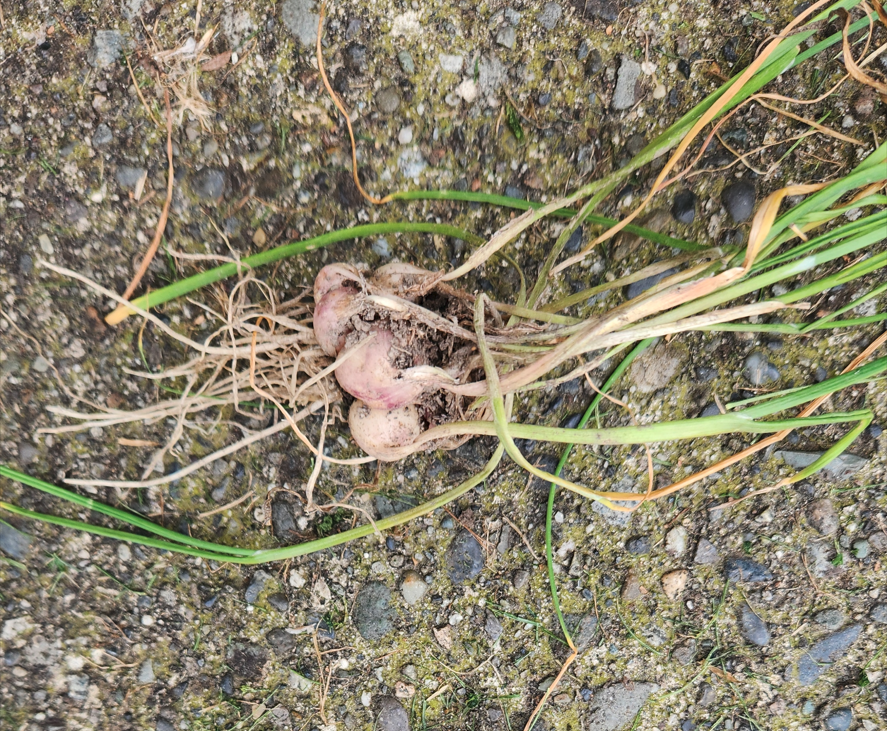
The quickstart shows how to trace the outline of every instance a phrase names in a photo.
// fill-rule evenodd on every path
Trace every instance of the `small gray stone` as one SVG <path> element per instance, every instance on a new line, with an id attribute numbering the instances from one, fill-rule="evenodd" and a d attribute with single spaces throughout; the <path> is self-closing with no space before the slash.
<path id="1" fill-rule="evenodd" d="M 660 688 L 656 683 L 634 682 L 630 684 L 624 684 L 620 682 L 607 685 L 595 691 L 589 716 L 585 727 L 586 731 L 617 731 L 631 722 L 651 694 Z"/>
<path id="2" fill-rule="evenodd" d="M 281 19 L 288 30 L 305 48 L 312 48 L 316 44 L 319 15 L 313 11 L 315 7 L 315 0 L 284 0 L 281 9 Z"/>
<path id="3" fill-rule="evenodd" d="M 492 55 L 486 56 L 481 57 L 478 63 L 477 76 L 478 89 L 483 96 L 489 100 L 495 101 L 495 97 L 499 89 L 505 81 L 507 76 L 507 72 L 506 68 L 498 58 Z"/>
<path id="4" fill-rule="evenodd" d="M 65 218 L 70 223 L 75 223 L 87 217 L 88 213 L 87 207 L 78 201 L 74 200 L 68 200 L 65 205 Z"/>
<path id="5" fill-rule="evenodd" d="M 253 576 L 252 581 L 245 591 L 245 601 L 249 604 L 254 604 L 260 594 L 264 589 L 267 582 L 274 577 L 262 570 L 257 570 Z"/>
<path id="6" fill-rule="evenodd" d="M 442 70 L 448 73 L 458 74 L 461 73 L 464 63 L 464 56 L 455 54 L 439 54 L 439 61 Z"/>
<path id="7" fill-rule="evenodd" d="M 542 26 L 547 30 L 553 30 L 557 25 L 563 14 L 563 10 L 561 6 L 554 2 L 547 2 L 538 15 L 537 19 Z"/>
<path id="8" fill-rule="evenodd" d="M 762 353 L 754 352 L 748 356 L 744 364 L 743 373 L 744 377 L 754 386 L 762 386 L 777 380 L 780 375 L 778 371 Z"/>
<path id="9" fill-rule="evenodd" d="M 421 152 L 414 147 L 405 149 L 400 155 L 398 159 L 398 167 L 403 176 L 410 179 L 416 180 L 427 167 L 427 163 Z"/>
<path id="10" fill-rule="evenodd" d="M 50 368 L 50 364 L 42 355 L 38 355 L 31 363 L 31 368 L 37 372 L 42 374 L 47 372 Z"/>
<path id="11" fill-rule="evenodd" d="M 374 100 L 376 105 L 380 111 L 386 114 L 393 114 L 399 108 L 401 101 L 401 95 L 395 87 L 390 86 L 382 89 L 376 94 Z"/>
<path id="12" fill-rule="evenodd" d="M 496 43 L 509 49 L 513 49 L 516 43 L 516 31 L 511 25 L 504 25 L 499 31 L 496 36 Z"/>
<path id="13" fill-rule="evenodd" d="M 743 557 L 732 557 L 725 560 L 724 569 L 725 576 L 728 581 L 739 581 L 753 583 L 769 581 L 773 579 L 773 575 L 766 566 L 750 559 Z"/>
<path id="14" fill-rule="evenodd" d="M 116 30 L 98 30 L 95 34 L 92 47 L 88 56 L 88 62 L 96 69 L 103 69 L 113 64 L 120 58 L 124 45 L 124 39 L 121 33 Z"/>
<path id="15" fill-rule="evenodd" d="M 394 698 L 390 696 L 384 696 L 379 700 L 378 707 L 378 714 L 376 720 L 376 729 L 379 731 L 410 731 L 409 717 L 406 711 L 400 703 Z"/>
<path id="16" fill-rule="evenodd" d="M 401 592 L 407 604 L 411 606 L 419 602 L 427 594 L 428 586 L 417 571 L 410 570 L 405 572 L 403 582 L 401 586 Z"/>
<path id="17" fill-rule="evenodd" d="M 408 51 L 405 50 L 398 52 L 397 57 L 399 62 L 404 72 L 411 75 L 411 74 L 415 73 L 415 65 L 411 55 Z"/>
<path id="18" fill-rule="evenodd" d="M 833 555 L 831 545 L 827 542 L 814 542 L 808 544 L 805 550 L 807 561 L 807 566 L 811 572 L 815 577 L 820 578 L 833 574 L 842 570 L 840 566 L 833 565 L 831 561 Z"/>
<path id="19" fill-rule="evenodd" d="M 763 647 L 769 644 L 771 636 L 766 623 L 745 603 L 742 608 L 740 619 L 740 629 L 742 637 L 748 642 L 755 645 Z"/>
<path id="20" fill-rule="evenodd" d="M 155 727 L 156 731 L 176 731 L 175 727 L 171 723 L 164 719 L 159 719 Z"/>
<path id="21" fill-rule="evenodd" d="M 868 459 L 852 454 L 844 453 L 832 461 L 822 469 L 823 474 L 834 480 L 846 480 L 868 464 Z M 790 466 L 801 469 L 811 464 L 823 454 L 822 452 L 811 452 L 779 451 L 774 454 L 780 457 Z"/>
<path id="22" fill-rule="evenodd" d="M 392 252 L 388 241 L 385 237 L 381 237 L 376 239 L 371 246 L 373 252 L 382 258 L 390 258 Z"/>
<path id="23" fill-rule="evenodd" d="M 23 442 L 19 444 L 18 451 L 19 461 L 22 466 L 25 466 L 30 464 L 37 460 L 39 456 L 39 449 L 29 442 Z"/>
<path id="24" fill-rule="evenodd" d="M 716 547 L 706 538 L 701 538 L 698 544 L 694 558 L 695 564 L 708 565 L 716 563 L 719 559 L 719 554 Z"/>
<path id="25" fill-rule="evenodd" d="M 590 78 L 596 75 L 602 71 L 604 67 L 603 57 L 598 49 L 591 49 L 585 61 L 584 68 L 586 76 Z"/>
<path id="26" fill-rule="evenodd" d="M 116 175 L 117 182 L 124 188 L 134 188 L 146 173 L 144 168 L 122 165 L 117 168 Z"/>
<path id="27" fill-rule="evenodd" d="M 225 187 L 226 178 L 225 173 L 221 170 L 207 167 L 198 172 L 191 180 L 191 187 L 195 195 L 201 200 L 214 201 L 218 201 L 222 197 Z"/>
<path id="28" fill-rule="evenodd" d="M 513 584 L 515 588 L 519 590 L 522 589 L 528 585 L 530 578 L 529 572 L 525 570 L 516 570 L 513 576 Z"/>
<path id="29" fill-rule="evenodd" d="M 358 594 L 354 604 L 353 619 L 358 631 L 364 639 L 373 641 L 378 640 L 385 636 L 393 627 L 390 609 L 391 592 L 386 585 L 378 581 L 372 581 L 365 585 Z"/>
<path id="30" fill-rule="evenodd" d="M 870 552 L 870 545 L 868 541 L 864 539 L 860 539 L 853 542 L 853 551 L 856 558 L 860 560 L 867 558 Z"/>
<path id="31" fill-rule="evenodd" d="M 447 548 L 445 557 L 448 574 L 453 584 L 462 584 L 476 577 L 483 570 L 485 563 L 485 558 L 482 547 L 471 533 L 466 530 L 460 530 Z"/>
<path id="32" fill-rule="evenodd" d="M 132 21 L 139 13 L 143 4 L 144 0 L 122 0 L 121 5 L 121 11 L 124 17 L 128 21 Z"/>
<path id="33" fill-rule="evenodd" d="M 285 614 L 289 609 L 289 602 L 285 594 L 281 593 L 276 593 L 271 595 L 267 598 L 268 604 L 277 611 Z"/>
<path id="34" fill-rule="evenodd" d="M 756 197 L 756 192 L 754 184 L 746 180 L 741 180 L 725 187 L 722 193 L 721 200 L 728 213 L 736 223 L 742 223 L 750 218 L 754 209 Z"/>
<path id="35" fill-rule="evenodd" d="M 853 720 L 853 714 L 851 708 L 841 708 L 834 710 L 828 714 L 824 720 L 824 724 L 827 731 L 848 731 Z"/>
<path id="36" fill-rule="evenodd" d="M 92 147 L 103 147 L 111 143 L 113 139 L 113 134 L 110 128 L 105 124 L 99 124 L 92 138 Z"/>
<path id="37" fill-rule="evenodd" d="M 90 680 L 88 676 L 84 674 L 79 674 L 75 675 L 71 675 L 67 677 L 68 695 L 73 701 L 81 703 L 86 701 L 88 694 L 90 684 Z"/>
<path id="38" fill-rule="evenodd" d="M 14 559 L 21 561 L 25 559 L 33 539 L 30 535 L 22 532 L 4 522 L 0 521 L 0 550 Z"/>
<path id="39" fill-rule="evenodd" d="M 876 690 L 878 696 L 883 703 L 887 704 L 887 683 L 881 683 Z"/>
<path id="40" fill-rule="evenodd" d="M 635 86 L 641 72 L 641 68 L 639 64 L 627 56 L 623 55 L 618 72 L 616 84 L 611 105 L 614 110 L 623 110 L 631 108 L 636 102 Z"/>
<path id="41" fill-rule="evenodd" d="M 635 555 L 641 555 L 649 553 L 651 549 L 651 539 L 647 536 L 635 536 L 626 541 L 625 547 L 628 552 Z"/>
<path id="42" fill-rule="evenodd" d="M 511 7 L 506 7 L 504 10 L 504 14 L 505 20 L 513 26 L 517 26 L 521 20 L 522 14 L 518 11 Z"/>
<path id="43" fill-rule="evenodd" d="M 698 704 L 704 708 L 712 705 L 717 699 L 717 695 L 715 689 L 708 683 L 703 683 L 701 686 L 701 690 Z"/>
<path id="44" fill-rule="evenodd" d="M 592 645 L 597 635 L 598 625 L 598 620 L 594 615 L 588 614 L 581 617 L 576 621 L 571 618 L 568 622 L 577 652 L 582 653 L 589 649 Z"/>
<path id="45" fill-rule="evenodd" d="M 813 528 L 823 535 L 831 535 L 837 532 L 840 524 L 839 519 L 832 500 L 824 498 L 816 500 L 810 504 L 807 512 L 808 520 Z M 789 452 L 786 459 L 786 453 L 779 453 L 790 467 L 800 468 L 802 462 L 806 461 L 807 453 L 797 453 Z M 804 454 L 804 458 L 797 458 L 798 454 Z M 812 463 L 815 458 L 806 464 Z"/>
<path id="46" fill-rule="evenodd" d="M 840 628 L 844 623 L 846 619 L 846 615 L 841 610 L 832 608 L 820 611 L 813 616 L 814 621 L 830 630 L 834 631 Z"/>
<path id="47" fill-rule="evenodd" d="M 283 628 L 277 628 L 267 633 L 266 638 L 267 643 L 274 653 L 280 656 L 288 656 L 295 650 L 297 643 L 296 636 L 288 632 Z"/>
<path id="48" fill-rule="evenodd" d="M 652 393 L 666 386 L 679 374 L 683 358 L 680 350 L 661 341 L 654 347 L 649 349 L 634 361 L 630 368 L 630 376 L 639 391 L 645 394 Z"/>
<path id="49" fill-rule="evenodd" d="M 672 658 L 681 665 L 686 667 L 693 663 L 696 657 L 697 648 L 694 639 L 679 645 L 672 651 Z"/>
<path id="50" fill-rule="evenodd" d="M 862 630 L 862 625 L 856 624 L 840 631 L 829 635 L 822 639 L 807 650 L 796 663 L 788 666 L 785 672 L 785 680 L 795 679 L 803 686 L 812 685 L 831 665 L 840 660 L 847 650 L 858 638 Z"/>
<path id="51" fill-rule="evenodd" d="M 503 628 L 500 621 L 493 613 L 488 610 L 486 613 L 485 628 L 486 633 L 492 642 L 496 642 L 502 634 Z"/>
<path id="52" fill-rule="evenodd" d="M 871 619 L 875 622 L 883 624 L 887 624 L 887 604 L 881 603 L 876 605 L 871 609 L 870 614 Z"/>
<path id="53" fill-rule="evenodd" d="M 140 684 L 150 684 L 155 682 L 156 678 L 153 666 L 153 662 L 151 659 L 147 659 L 141 664 L 138 674 L 137 679 Z"/>

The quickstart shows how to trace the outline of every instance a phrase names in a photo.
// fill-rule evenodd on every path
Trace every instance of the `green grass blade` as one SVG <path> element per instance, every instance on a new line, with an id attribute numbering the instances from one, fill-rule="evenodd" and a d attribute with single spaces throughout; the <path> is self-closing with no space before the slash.
<path id="1" fill-rule="evenodd" d="M 184 279 L 135 299 L 132 304 L 143 309 L 148 309 L 177 298 L 203 287 L 234 275 L 245 266 L 255 268 L 343 241 L 392 233 L 429 233 L 462 239 L 475 246 L 483 242 L 478 236 L 453 226 L 426 222 L 396 222 L 367 224 L 329 232 L 316 237 L 279 246 L 244 258 L 239 263 L 227 263 Z"/>
<path id="2" fill-rule="evenodd" d="M 216 553 L 225 553 L 242 556 L 252 555 L 255 550 L 228 547 L 194 538 L 160 526 L 131 512 L 105 504 L 15 470 L 0 464 L 0 476 L 16 481 L 51 495 L 65 500 L 87 509 L 103 514 L 159 536 L 170 541 L 186 544 L 196 548 L 206 549 Z"/>

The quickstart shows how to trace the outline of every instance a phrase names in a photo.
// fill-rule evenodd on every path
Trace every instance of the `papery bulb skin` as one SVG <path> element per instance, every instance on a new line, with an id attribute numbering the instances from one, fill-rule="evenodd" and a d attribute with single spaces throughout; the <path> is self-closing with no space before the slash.
<path id="1" fill-rule="evenodd" d="M 317 305 L 327 293 L 335 289 L 342 287 L 345 282 L 359 282 L 361 277 L 360 271 L 354 265 L 339 263 L 335 263 L 323 267 L 318 273 L 314 281 L 314 300 Z"/>
<path id="2" fill-rule="evenodd" d="M 320 346 L 327 355 L 335 357 L 345 344 L 345 337 L 350 326 L 350 321 L 352 317 L 360 312 L 362 294 L 355 288 L 347 286 L 330 290 L 316 303 L 313 320 L 313 324 L 315 335 Z"/>
<path id="3" fill-rule="evenodd" d="M 417 285 L 421 285 L 423 281 L 430 277 L 433 273 L 410 264 L 394 262 L 376 269 L 371 278 L 372 283 L 384 291 L 412 301 L 416 299 L 415 294 L 410 294 L 409 290 Z"/>

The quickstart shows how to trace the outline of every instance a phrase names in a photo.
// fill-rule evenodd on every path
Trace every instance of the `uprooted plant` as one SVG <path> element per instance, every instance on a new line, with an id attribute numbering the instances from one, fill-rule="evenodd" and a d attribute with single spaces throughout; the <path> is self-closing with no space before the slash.
<path id="1" fill-rule="evenodd" d="M 742 329 L 806 334 L 825 328 L 860 326 L 885 319 L 885 315 L 837 319 L 842 314 L 885 290 L 879 283 L 849 305 L 811 321 L 806 315 L 811 299 L 833 287 L 878 273 L 887 261 L 883 246 L 886 145 L 877 146 L 851 173 L 829 183 L 790 186 L 772 193 L 761 205 L 752 224 L 747 245 L 708 248 L 628 224 L 598 217 L 591 211 L 626 175 L 676 146 L 646 200 L 669 182 L 665 180 L 701 129 L 720 114 L 745 103 L 778 74 L 838 42 L 871 25 L 870 13 L 853 23 L 844 9 L 856 4 L 845 0 L 802 23 L 825 3 L 821 1 L 793 21 L 742 74 L 703 101 L 618 171 L 544 207 L 482 194 L 441 191 L 394 194 L 392 200 L 428 198 L 478 201 L 526 209 L 486 241 L 454 227 L 435 223 L 368 224 L 268 250 L 190 277 L 130 302 L 71 271 L 44 262 L 45 267 L 78 280 L 120 303 L 109 323 L 136 312 L 192 351 L 191 360 L 160 373 L 139 372 L 133 375 L 169 383 L 174 396 L 134 412 L 110 409 L 88 412 L 55 406 L 49 410 L 76 423 L 43 429 L 53 433 L 173 418 L 176 424 L 168 440 L 147 462 L 141 480 L 71 479 L 67 482 L 125 488 L 154 487 L 173 481 L 272 434 L 290 428 L 316 458 L 307 483 L 307 504 L 313 508 L 312 492 L 324 461 L 356 464 L 374 459 L 394 461 L 424 449 L 452 448 L 477 435 L 497 436 L 501 445 L 483 474 L 492 470 L 504 451 L 530 473 L 623 511 L 660 496 L 709 474 L 712 468 L 661 491 L 606 494 L 539 470 L 525 459 L 513 440 L 523 438 L 571 444 L 638 444 L 735 432 L 782 434 L 785 429 L 823 423 L 858 423 L 837 446 L 843 450 L 871 417 L 868 412 L 811 416 L 813 406 L 794 419 L 767 420 L 779 413 L 881 372 L 883 359 L 834 379 L 718 416 L 661 424 L 577 431 L 512 422 L 515 403 L 525 392 L 583 377 L 632 344 L 688 331 Z M 284 301 L 254 274 L 257 267 L 337 241 L 398 231 L 453 235 L 478 246 L 473 254 L 456 270 L 436 273 L 398 262 L 373 271 L 362 265 L 336 264 L 322 268 L 314 283 L 313 300 L 305 294 Z M 605 225 L 598 242 L 625 228 L 682 252 L 623 278 L 544 304 L 551 273 L 581 259 L 587 250 L 557 265 L 567 238 L 583 220 Z M 242 439 L 169 475 L 149 478 L 150 473 L 205 412 L 241 411 L 272 403 L 281 418 L 263 430 L 246 432 Z M 182 335 L 147 310 L 234 274 L 241 280 L 214 304 L 200 305 L 216 329 L 200 343 Z M 557 239 L 534 287 L 528 293 L 521 269 L 502 249 L 536 221 L 563 215 L 572 217 Z M 494 257 L 502 257 L 517 270 L 522 285 L 515 302 L 496 302 L 461 289 L 454 282 Z M 670 270 L 678 270 L 633 299 L 603 313 L 589 314 L 584 304 L 591 295 Z M 324 452 L 326 427 L 346 412 L 352 436 L 368 456 L 339 459 Z M 387 526 L 385 520 L 316 542 L 272 551 L 238 552 L 243 562 L 255 562 L 299 554 Z M 831 12 L 844 13 L 844 30 L 798 53 Z M 319 441 L 312 444 L 300 425 L 307 416 L 323 412 Z M 478 477 L 421 507 L 422 511 L 476 484 Z M 778 209 L 787 196 L 807 196 L 780 216 Z M 800 474 L 810 474 L 837 454 L 832 450 Z M 747 322 L 778 312 L 782 321 L 763 325 Z M 883 50 L 883 46 L 854 66 L 864 68 Z M 586 199 L 578 212 L 565 206 Z M 860 217 L 843 218 L 850 211 L 868 212 Z M 417 514 L 408 510 L 393 525 Z"/>
<path id="2" fill-rule="evenodd" d="M 867 54 L 875 12 L 853 21 L 848 14 L 859 3 L 843 0 L 821 11 L 827 0 L 819 0 L 770 42 L 748 69 L 700 103 L 619 170 L 545 206 L 467 191 L 415 191 L 390 195 L 384 201 L 428 199 L 466 201 L 525 209 L 485 242 L 469 232 L 438 223 L 377 223 L 336 231 L 231 261 L 130 301 L 72 271 L 42 261 L 47 269 L 79 281 L 121 305 L 107 319 L 116 324 L 134 312 L 180 343 L 192 357 L 160 373 L 129 372 L 162 383 L 171 397 L 135 411 L 104 408 L 90 411 L 54 406 L 49 410 L 71 422 L 41 430 L 57 434 L 98 427 L 173 419 L 170 438 L 149 459 L 139 480 L 68 478 L 67 484 L 151 489 L 177 480 L 273 434 L 290 429 L 315 458 L 304 492 L 308 509 L 352 506 L 335 502 L 315 507 L 312 495 L 324 462 L 354 465 L 375 460 L 396 461 L 419 451 L 454 448 L 475 436 L 497 437 L 499 445 L 483 470 L 461 484 L 411 510 L 307 543 L 265 550 L 236 548 L 183 535 L 140 517 L 0 465 L 0 474 L 131 525 L 149 535 L 40 514 L 0 502 L 8 512 L 101 535 L 220 561 L 253 564 L 291 558 L 394 527 L 455 500 L 490 475 L 505 454 L 530 473 L 551 483 L 546 536 L 553 601 L 558 608 L 551 562 L 551 517 L 555 485 L 629 512 L 649 500 L 664 497 L 778 441 L 794 429 L 827 424 L 851 425 L 846 434 L 810 466 L 776 484 L 771 490 L 806 478 L 843 452 L 873 419 L 870 409 L 814 414 L 832 393 L 884 377 L 887 357 L 866 362 L 887 337 L 880 335 L 839 375 L 817 384 L 759 397 L 714 416 L 651 424 L 584 429 L 595 405 L 633 359 L 655 339 L 692 331 L 735 330 L 810 335 L 820 330 L 860 327 L 884 321 L 887 314 L 844 316 L 885 291 L 887 208 L 887 144 L 879 144 L 847 175 L 827 182 L 787 186 L 766 197 L 755 215 L 746 245 L 712 247 L 659 234 L 631 223 L 641 208 L 619 222 L 594 214 L 595 207 L 634 171 L 674 149 L 640 207 L 674 181 L 688 175 L 725 118 L 750 101 L 796 101 L 759 91 L 767 82 L 835 44 L 842 43 L 848 71 L 858 82 L 880 84 L 862 72 L 886 47 Z M 768 435 L 745 450 L 664 488 L 635 492 L 602 492 L 559 476 L 572 445 L 641 445 L 730 433 Z M 418 233 L 458 237 L 477 249 L 454 271 L 429 271 L 405 262 L 373 269 L 361 264 L 337 263 L 321 268 L 308 292 L 285 299 L 255 275 L 257 268 L 336 242 L 388 233 Z M 548 302 L 554 274 L 583 260 L 593 246 L 625 229 L 672 250 L 668 258 L 618 279 Z M 255 432 L 237 423 L 244 435 L 237 441 L 167 475 L 149 477 L 188 430 L 221 421 L 232 410 L 252 415 L 271 404 L 280 419 Z M 600 392 L 576 430 L 515 422 L 523 395 L 580 378 Z M 200 343 L 175 330 L 148 310 L 234 275 L 240 281 L 212 301 L 197 304 L 214 328 Z M 556 217 L 569 219 L 558 235 L 533 287 L 528 290 L 519 265 L 504 249 L 531 226 Z M 515 269 L 521 283 L 514 302 L 498 302 L 469 291 L 456 281 L 498 256 Z M 631 300 L 597 314 L 586 304 L 592 296 L 665 272 L 673 272 Z M 530 463 L 517 446 L 520 438 L 568 445 L 555 475 Z M 326 446 L 326 429 L 337 419 L 347 419 L 353 439 L 368 456 L 335 457 Z M 859 282 L 862 293 L 835 311 L 814 314 L 813 302 L 828 289 Z M 602 226 L 602 231 L 584 250 L 560 262 L 567 240 L 582 222 Z M 680 172 L 672 173 L 701 131 L 720 116 L 694 160 Z M 843 19 L 843 30 L 807 47 L 807 42 L 833 14 Z M 620 353 L 623 359 L 600 387 L 591 380 L 593 370 Z M 867 30 L 864 58 L 855 62 L 848 38 Z M 303 425 L 312 414 L 321 414 L 319 436 L 313 443 Z M 809 131 L 860 143 L 813 122 Z M 778 214 L 788 197 L 804 199 Z"/>

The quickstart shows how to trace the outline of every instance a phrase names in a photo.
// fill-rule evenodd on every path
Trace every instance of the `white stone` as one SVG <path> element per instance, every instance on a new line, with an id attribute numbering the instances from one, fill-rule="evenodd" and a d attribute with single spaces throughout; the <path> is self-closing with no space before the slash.
<path id="1" fill-rule="evenodd" d="M 38 242 L 42 251 L 46 254 L 50 255 L 54 253 L 54 248 L 52 243 L 49 237 L 45 234 L 41 234 L 38 238 Z"/>
<path id="2" fill-rule="evenodd" d="M 398 135 L 398 140 L 402 145 L 406 145 L 411 143 L 413 139 L 413 130 L 411 126 L 406 126 L 401 129 Z"/>
<path id="3" fill-rule="evenodd" d="M 464 64 L 464 55 L 439 54 L 439 60 L 442 70 L 451 73 L 457 74 L 461 72 Z"/>
<path id="4" fill-rule="evenodd" d="M 3 624 L 3 628 L 0 632 L 0 639 L 5 640 L 11 640 L 17 637 L 17 636 L 34 628 L 34 625 L 27 616 L 6 620 Z"/>
<path id="5" fill-rule="evenodd" d="M 468 103 L 472 103 L 477 98 L 478 92 L 477 84 L 472 79 L 465 79 L 457 86 L 455 92 L 458 97 Z"/>
<path id="6" fill-rule="evenodd" d="M 296 571 L 291 571 L 289 575 L 288 582 L 291 587 L 299 589 L 302 588 L 306 585 L 306 578 L 300 573 Z"/>
<path id="7" fill-rule="evenodd" d="M 671 555 L 680 556 L 686 551 L 687 543 L 687 530 L 682 526 L 677 526 L 670 530 L 666 536 L 665 548 Z"/>

